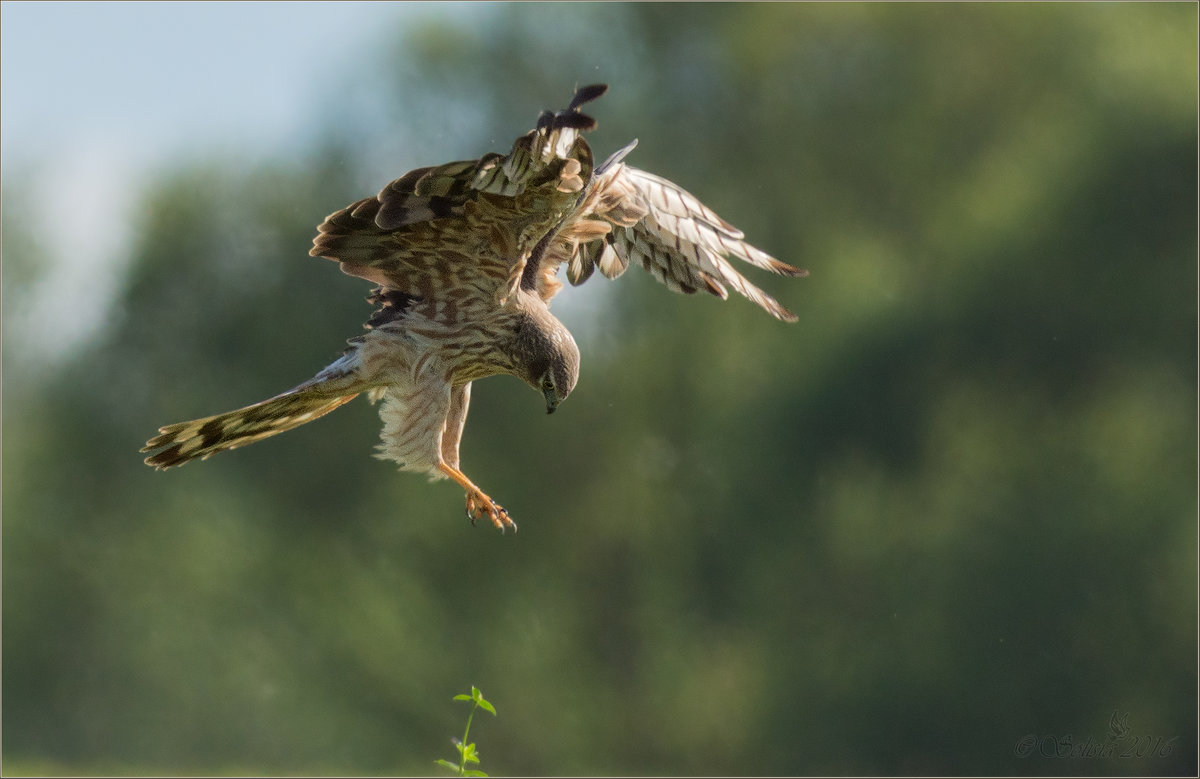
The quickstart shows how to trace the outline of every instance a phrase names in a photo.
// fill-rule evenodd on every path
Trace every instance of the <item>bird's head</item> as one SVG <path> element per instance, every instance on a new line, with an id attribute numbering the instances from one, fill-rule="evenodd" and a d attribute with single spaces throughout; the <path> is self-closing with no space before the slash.
<path id="1" fill-rule="evenodd" d="M 545 397 L 547 413 L 552 413 L 573 389 L 578 379 L 580 363 L 580 353 L 573 337 L 563 324 L 549 313 L 544 306 L 533 307 L 522 320 L 517 332 L 513 350 L 513 357 L 517 375 Z"/>

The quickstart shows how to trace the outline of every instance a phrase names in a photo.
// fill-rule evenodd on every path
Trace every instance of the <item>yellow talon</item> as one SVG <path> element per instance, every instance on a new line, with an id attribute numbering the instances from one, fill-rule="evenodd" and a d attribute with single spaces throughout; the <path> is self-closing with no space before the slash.
<path id="1" fill-rule="evenodd" d="M 496 503 L 465 476 L 462 472 L 443 463 L 438 467 L 441 471 L 454 480 L 466 491 L 466 509 L 468 517 L 473 525 L 480 518 L 487 516 L 502 533 L 509 529 L 517 532 L 517 526 L 503 507 Z"/>

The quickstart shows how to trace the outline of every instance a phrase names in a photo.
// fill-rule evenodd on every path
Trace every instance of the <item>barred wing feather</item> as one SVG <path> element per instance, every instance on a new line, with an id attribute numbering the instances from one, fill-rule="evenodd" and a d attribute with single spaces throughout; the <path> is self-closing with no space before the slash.
<path id="1" fill-rule="evenodd" d="M 704 290 L 725 300 L 730 287 L 781 320 L 796 321 L 795 315 L 742 276 L 729 261 L 736 259 L 777 274 L 798 277 L 808 273 L 780 261 L 742 240 L 744 234 L 679 186 L 663 178 L 620 163 L 596 177 L 586 203 L 586 216 L 564 231 L 565 239 L 558 248 L 558 255 L 547 260 L 568 263 L 568 278 L 573 285 L 583 283 L 598 267 L 607 278 L 617 278 L 631 263 L 640 265 L 673 291 L 689 294 Z M 545 291 L 554 294 L 549 284 Z"/>
<path id="2" fill-rule="evenodd" d="M 533 242 L 552 229 L 571 209 L 592 174 L 591 152 L 580 133 L 595 128 L 595 120 L 579 111 L 580 106 L 604 93 L 604 86 L 579 88 L 567 109 L 555 113 L 543 112 L 535 129 L 518 138 L 507 155 L 491 153 L 479 159 L 416 169 L 389 183 L 375 197 L 365 198 L 330 215 L 320 226 L 309 254 L 341 262 L 342 271 L 415 296 L 432 296 L 447 288 L 446 281 L 454 280 L 459 288 L 511 287 L 521 275 Z"/>

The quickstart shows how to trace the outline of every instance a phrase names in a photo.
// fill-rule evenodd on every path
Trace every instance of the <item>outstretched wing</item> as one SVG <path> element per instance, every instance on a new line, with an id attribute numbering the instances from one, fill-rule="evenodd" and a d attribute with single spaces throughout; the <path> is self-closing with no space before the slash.
<path id="1" fill-rule="evenodd" d="M 634 147 L 631 143 L 599 167 L 575 210 L 562 225 L 552 246 L 546 251 L 539 269 L 538 289 L 547 301 L 562 286 L 554 278 L 560 263 L 567 263 L 567 279 L 576 286 L 587 280 L 598 266 L 603 275 L 614 280 L 632 264 L 640 265 L 673 291 L 689 294 L 702 290 L 725 299 L 730 287 L 781 320 L 796 321 L 796 316 L 740 274 L 729 260 L 736 259 L 783 276 L 807 276 L 807 271 L 786 264 L 745 242 L 743 233 L 673 182 L 619 162 Z"/>
<path id="2" fill-rule="evenodd" d="M 592 171 L 591 151 L 579 135 L 597 124 L 578 108 L 603 94 L 607 87 L 599 85 L 578 89 L 568 108 L 557 113 L 543 112 L 535 129 L 515 141 L 509 155 L 489 154 L 480 159 L 414 170 L 385 186 L 377 196 L 364 199 L 330 215 L 320 226 L 310 254 L 339 262 L 343 271 L 417 299 L 443 302 L 451 289 L 486 303 L 515 291 L 527 259 L 540 240 L 571 210 Z"/>

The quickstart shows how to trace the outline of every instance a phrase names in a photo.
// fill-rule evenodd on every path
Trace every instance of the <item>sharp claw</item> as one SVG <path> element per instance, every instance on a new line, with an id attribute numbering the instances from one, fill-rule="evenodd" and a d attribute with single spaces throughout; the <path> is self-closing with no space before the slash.
<path id="1" fill-rule="evenodd" d="M 502 507 L 497 506 L 498 512 L 498 520 L 502 534 L 508 529 L 511 528 L 515 534 L 518 528 L 516 524 L 511 518 L 508 511 Z"/>
<path id="2" fill-rule="evenodd" d="M 508 511 L 485 496 L 468 494 L 466 498 L 466 510 L 467 516 L 473 526 L 476 525 L 477 520 L 485 516 L 504 534 L 510 527 L 515 533 L 517 529 L 516 523 L 510 518 Z"/>

